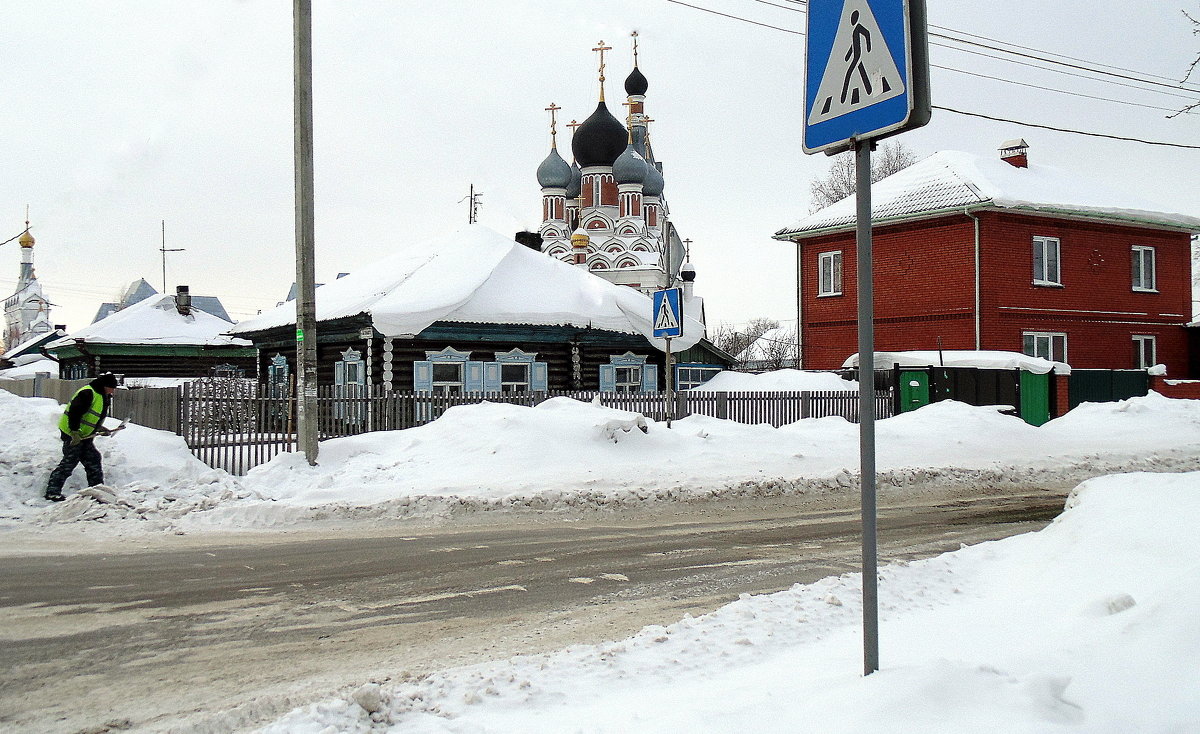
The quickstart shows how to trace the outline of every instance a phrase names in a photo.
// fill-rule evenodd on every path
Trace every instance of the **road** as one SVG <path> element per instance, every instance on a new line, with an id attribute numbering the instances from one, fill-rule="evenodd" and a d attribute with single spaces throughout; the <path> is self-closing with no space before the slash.
<path id="1" fill-rule="evenodd" d="M 648 624 L 664 624 L 712 610 L 744 593 L 764 593 L 859 569 L 859 519 L 854 508 L 814 509 L 778 499 L 769 504 L 676 508 L 653 515 L 508 516 L 428 527 L 192 539 L 189 543 L 113 542 L 61 552 L 9 555 L 0 566 L 0 660 L 0 727 L 3 731 L 76 734 L 115 731 L 229 732 L 264 723 L 299 705 L 369 681 L 395 680 L 441 668 L 625 637 Z M 879 538 L 881 561 L 911 560 L 1041 527 L 1062 510 L 1064 493 L 1058 488 L 880 507 Z"/>

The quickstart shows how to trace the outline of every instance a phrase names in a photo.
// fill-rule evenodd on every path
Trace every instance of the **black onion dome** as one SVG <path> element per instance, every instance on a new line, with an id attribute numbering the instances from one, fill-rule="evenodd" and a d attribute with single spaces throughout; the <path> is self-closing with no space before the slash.
<path id="1" fill-rule="evenodd" d="M 539 166 L 537 170 L 537 180 L 542 188 L 566 188 L 571 179 L 571 168 L 559 154 L 556 149 L 552 149 L 550 153 Z"/>
<path id="2" fill-rule="evenodd" d="M 631 96 L 640 95 L 645 95 L 648 88 L 648 81 L 636 65 L 624 82 L 626 93 Z"/>
<path id="3" fill-rule="evenodd" d="M 646 177 L 648 165 L 644 158 L 638 153 L 632 144 L 627 144 L 626 150 L 613 162 L 613 174 L 615 182 L 619 184 L 641 184 Z"/>
<path id="4" fill-rule="evenodd" d="M 643 184 L 643 196 L 661 196 L 665 185 L 664 177 L 653 162 L 647 161 L 646 173 Z"/>
<path id="5" fill-rule="evenodd" d="M 567 199 L 574 199 L 580 196 L 582 189 L 582 175 L 578 164 L 573 162 L 570 171 L 571 177 L 566 189 L 565 195 Z"/>
<path id="6" fill-rule="evenodd" d="M 627 134 L 625 127 L 610 113 L 602 100 L 595 111 L 576 130 L 572 139 L 572 149 L 576 161 L 583 169 L 592 166 L 611 166 L 616 159 L 625 149 Z"/>

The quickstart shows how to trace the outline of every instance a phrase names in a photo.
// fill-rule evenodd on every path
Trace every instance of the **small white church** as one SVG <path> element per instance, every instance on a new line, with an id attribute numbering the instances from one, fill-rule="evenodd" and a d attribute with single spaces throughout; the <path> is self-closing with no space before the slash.
<path id="1" fill-rule="evenodd" d="M 18 281 L 15 292 L 4 300 L 4 314 L 5 320 L 4 343 L 5 351 L 9 352 L 21 345 L 51 333 L 53 329 L 50 317 L 50 304 L 37 280 L 33 265 L 33 248 L 36 240 L 30 233 L 29 220 L 18 241 L 21 252 L 21 261 Z"/>

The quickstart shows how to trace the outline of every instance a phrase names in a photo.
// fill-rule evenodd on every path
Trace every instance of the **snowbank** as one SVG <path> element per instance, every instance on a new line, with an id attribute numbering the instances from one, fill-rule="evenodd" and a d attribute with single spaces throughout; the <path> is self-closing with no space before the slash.
<path id="1" fill-rule="evenodd" d="M 861 677 L 861 577 L 849 574 L 766 596 L 747 596 L 703 617 L 647 628 L 627 640 L 455 669 L 395 685 L 366 684 L 349 696 L 298 709 L 260 731 L 264 734 L 339 732 L 433 733 L 566 731 L 581 732 L 918 732 L 930 734 L 988 731 L 1019 732 L 1087 731 L 1091 734 L 1195 731 L 1200 717 L 1200 630 L 1194 619 L 1200 604 L 1200 564 L 1193 554 L 1194 519 L 1200 511 L 1200 473 L 1118 475 L 1089 481 L 1077 489 L 1066 512 L 1044 531 L 965 548 L 933 559 L 880 569 L 881 670 Z"/>
<path id="2" fill-rule="evenodd" d="M 657 502 L 796 495 L 852 497 L 857 490 L 859 427 L 837 417 L 804 420 L 779 428 L 693 416 L 665 425 L 635 414 L 559 397 L 534 408 L 491 403 L 453 408 L 431 424 L 402 431 L 380 432 L 322 442 L 318 466 L 309 466 L 300 454 L 284 454 L 238 479 L 196 461 L 178 436 L 133 426 L 111 439 L 98 437 L 113 498 L 98 518 L 90 500 L 72 500 L 52 508 L 41 497 L 45 479 L 61 455 L 55 424 L 61 409 L 50 400 L 24 399 L 0 392 L 0 526 L 52 525 L 82 518 L 131 527 L 182 531 L 282 527 L 318 520 L 389 520 L 487 510 L 599 510 L 634 507 Z M 877 423 L 878 485 L 885 496 L 909 497 L 918 492 L 985 487 L 1062 486 L 1118 470 L 1200 470 L 1200 401 L 1168 399 L 1154 394 L 1117 403 L 1087 404 L 1038 428 L 993 408 L 942 401 Z M 69 498 L 82 486 L 82 469 L 65 487 Z"/>

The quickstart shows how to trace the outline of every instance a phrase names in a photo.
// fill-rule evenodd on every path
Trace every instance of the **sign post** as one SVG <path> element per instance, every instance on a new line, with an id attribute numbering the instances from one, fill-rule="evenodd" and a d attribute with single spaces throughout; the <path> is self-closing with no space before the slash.
<path id="1" fill-rule="evenodd" d="M 808 12 L 803 148 L 805 153 L 837 153 L 853 149 L 856 157 L 856 252 L 858 319 L 860 457 L 864 673 L 868 675 L 879 669 L 877 539 L 877 510 L 875 436 L 873 293 L 871 209 L 871 152 L 877 140 L 925 125 L 930 116 L 925 0 L 809 0 Z"/>
<path id="2" fill-rule="evenodd" d="M 668 429 L 674 417 L 674 386 L 672 362 L 671 338 L 683 336 L 683 307 L 682 290 L 677 287 L 653 292 L 653 337 L 665 339 L 665 412 Z"/>

